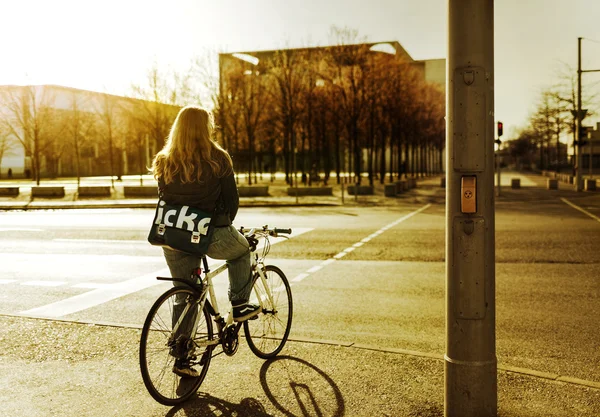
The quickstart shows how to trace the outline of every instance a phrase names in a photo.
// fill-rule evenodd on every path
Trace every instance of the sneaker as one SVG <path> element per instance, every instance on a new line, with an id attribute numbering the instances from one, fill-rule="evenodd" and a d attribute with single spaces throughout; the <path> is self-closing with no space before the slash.
<path id="1" fill-rule="evenodd" d="M 242 304 L 233 306 L 233 318 L 235 322 L 239 322 L 251 319 L 256 317 L 263 309 L 258 305 L 246 303 Z"/>
<path id="2" fill-rule="evenodd" d="M 196 378 L 201 375 L 193 368 L 192 368 L 190 364 L 182 361 L 177 360 L 173 368 L 173 373 L 183 378 Z"/>

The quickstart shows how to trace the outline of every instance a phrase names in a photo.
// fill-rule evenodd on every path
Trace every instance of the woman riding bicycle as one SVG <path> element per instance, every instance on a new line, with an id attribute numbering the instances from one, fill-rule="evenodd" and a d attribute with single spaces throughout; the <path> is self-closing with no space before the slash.
<path id="1" fill-rule="evenodd" d="M 214 214 L 212 224 L 214 228 L 206 254 L 211 258 L 225 260 L 228 265 L 230 285 L 228 295 L 232 304 L 234 321 L 239 322 L 254 317 L 260 313 L 260 306 L 249 304 L 248 300 L 252 287 L 249 245 L 246 239 L 232 224 L 238 211 L 239 197 L 231 158 L 227 152 L 217 143 L 211 139 L 214 127 L 212 115 L 205 109 L 194 106 L 187 106 L 180 110 L 172 126 L 164 147 L 155 157 L 152 164 L 152 172 L 158 183 L 159 191 L 167 204 L 188 205 Z M 173 277 L 188 278 L 192 270 L 200 266 L 201 257 L 163 247 L 164 256 Z"/>

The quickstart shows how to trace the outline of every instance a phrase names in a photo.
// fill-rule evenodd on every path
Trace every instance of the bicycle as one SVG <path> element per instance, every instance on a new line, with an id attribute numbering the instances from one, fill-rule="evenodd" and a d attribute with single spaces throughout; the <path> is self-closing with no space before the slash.
<path id="1" fill-rule="evenodd" d="M 239 345 L 239 331 L 243 324 L 245 338 L 250 349 L 256 356 L 266 359 L 274 357 L 283 349 L 291 328 L 293 305 L 290 285 L 284 273 L 276 266 L 263 264 L 270 249 L 269 237 L 277 237 L 291 234 L 291 229 L 264 228 L 239 228 L 240 232 L 247 238 L 250 247 L 253 287 L 249 302 L 261 305 L 262 311 L 257 317 L 243 322 L 234 322 L 231 307 L 224 318 L 220 313 L 211 279 L 228 268 L 225 263 L 210 272 L 206 256 L 201 257 L 203 268 L 191 270 L 191 281 L 182 278 L 157 277 L 158 280 L 171 281 L 178 284 L 161 295 L 150 309 L 142 329 L 139 356 L 142 379 L 148 391 L 155 400 L 164 405 L 177 405 L 187 400 L 198 390 L 206 375 L 212 358 L 222 353 L 231 356 L 237 352 Z M 172 371 L 176 361 L 183 361 L 198 370 L 199 377 L 180 377 Z M 265 239 L 261 254 L 257 251 L 259 239 Z M 219 345 L 222 349 L 219 353 L 212 354 Z M 213 321 L 216 326 L 215 333 L 213 329 Z"/>

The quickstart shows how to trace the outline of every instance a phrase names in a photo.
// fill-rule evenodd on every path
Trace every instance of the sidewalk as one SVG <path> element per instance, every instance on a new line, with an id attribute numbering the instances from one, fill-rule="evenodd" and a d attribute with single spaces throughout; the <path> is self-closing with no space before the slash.
<path id="1" fill-rule="evenodd" d="M 444 365 L 440 354 L 428 354 L 324 341 L 296 341 L 292 335 L 281 356 L 271 361 L 264 361 L 253 356 L 243 340 L 236 357 L 215 356 L 198 395 L 179 408 L 164 407 L 155 402 L 146 391 L 140 376 L 137 354 L 140 330 L 134 328 L 0 316 L 0 339 L 4 348 L 0 360 L 0 414 L 13 417 L 86 416 L 92 417 L 153 416 L 239 416 L 252 417 L 275 416 L 415 416 L 434 417 L 443 416 L 444 398 Z M 600 389 L 498 369 L 498 417 L 563 417 L 568 416 L 591 417 L 600 415 Z"/>
<path id="2" fill-rule="evenodd" d="M 348 184 L 344 184 L 344 198 L 342 199 L 341 185 L 336 184 L 334 177 L 330 183 L 333 188 L 333 196 L 287 196 L 287 185 L 281 180 L 269 184 L 269 197 L 240 197 L 240 207 L 325 206 L 393 206 L 406 201 L 424 201 L 431 197 L 443 197 L 444 191 L 441 185 L 442 175 L 417 178 L 417 188 L 399 194 L 395 197 L 384 197 L 384 186 L 377 181 L 374 185 L 375 195 L 348 195 L 347 188 Z M 91 209 L 122 208 L 156 208 L 156 198 L 124 198 L 123 185 L 140 185 L 134 180 L 116 184 L 111 196 L 106 198 L 77 198 L 77 184 L 72 179 L 61 182 L 57 180 L 45 182 L 41 185 L 65 185 L 65 198 L 41 198 L 31 199 L 31 181 L 0 182 L 0 187 L 11 186 L 19 186 L 21 191 L 18 197 L 0 197 L 0 211 L 5 210 Z M 503 171 L 501 173 L 501 193 L 496 199 L 496 203 L 515 197 L 520 198 L 528 192 L 534 200 L 540 197 L 553 198 L 557 190 L 547 190 L 547 177 L 531 172 Z M 575 192 L 572 184 L 558 182 L 558 190 L 578 197 L 600 195 L 600 191 L 592 192 Z M 521 188 L 512 190 L 510 181 L 518 177 L 521 181 Z M 87 185 L 110 185 L 110 183 L 100 183 L 92 178 L 81 182 Z M 144 185 L 151 185 L 151 181 L 145 181 Z M 497 182 L 496 174 L 493 181 Z M 366 177 L 364 184 L 368 183 Z"/>
<path id="3" fill-rule="evenodd" d="M 124 198 L 123 185 L 136 185 L 132 183 L 117 183 L 109 198 L 77 198 L 77 185 L 71 180 L 63 183 L 55 181 L 40 185 L 61 185 L 65 187 L 65 196 L 61 198 L 31 198 L 31 182 L 11 184 L 0 182 L 0 187 L 13 186 L 20 186 L 20 194 L 16 197 L 0 197 L 0 210 L 32 210 L 63 209 L 150 208 L 155 209 L 157 197 L 143 198 Z M 374 185 L 375 195 L 348 195 L 347 188 L 349 184 L 344 184 L 344 197 L 342 201 L 342 188 L 332 178 L 333 196 L 301 196 L 297 197 L 287 195 L 287 185 L 281 181 L 269 185 L 269 196 L 263 197 L 240 197 L 240 207 L 315 206 L 368 205 L 394 205 L 406 198 L 411 196 L 414 189 L 394 197 L 384 197 L 384 186 L 377 181 Z M 434 176 L 417 179 L 417 187 L 440 188 L 440 176 Z M 147 180 L 144 185 L 151 185 Z M 109 184 L 94 184 L 96 185 L 111 185 Z M 369 182 L 365 180 L 365 184 Z"/>

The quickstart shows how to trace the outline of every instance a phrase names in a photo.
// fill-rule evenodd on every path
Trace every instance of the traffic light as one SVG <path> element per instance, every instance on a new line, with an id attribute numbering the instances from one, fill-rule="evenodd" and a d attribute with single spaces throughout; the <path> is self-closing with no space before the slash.
<path id="1" fill-rule="evenodd" d="M 497 123 L 497 135 L 499 139 L 503 134 L 503 122 L 499 121 Z"/>
<path id="2" fill-rule="evenodd" d="M 587 145 L 588 134 L 588 130 L 591 129 L 589 126 L 581 126 L 579 132 L 579 139 L 577 142 L 578 145 L 583 146 Z"/>

